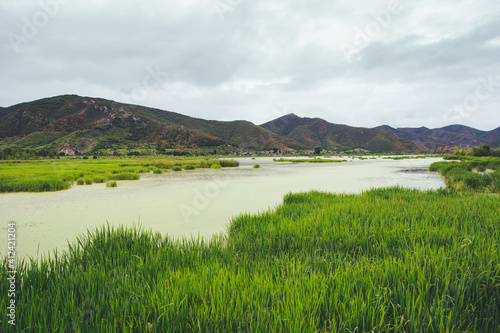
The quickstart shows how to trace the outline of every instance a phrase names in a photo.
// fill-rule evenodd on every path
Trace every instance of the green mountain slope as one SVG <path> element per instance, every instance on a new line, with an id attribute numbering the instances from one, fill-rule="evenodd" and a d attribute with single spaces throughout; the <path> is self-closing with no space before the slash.
<path id="1" fill-rule="evenodd" d="M 129 146 L 134 144 L 153 143 L 169 148 L 207 148 L 230 145 L 244 149 L 254 149 L 258 150 L 276 148 L 284 149 L 301 148 L 298 144 L 248 122 L 244 121 L 223 122 L 198 119 L 171 112 L 135 105 L 125 104 L 103 99 L 82 97 L 74 95 L 66 95 L 20 104 L 1 110 L 0 119 L 0 139 L 21 147 L 45 147 L 58 149 L 65 145 L 69 145 L 83 152 L 109 147 L 110 145 Z"/>
<path id="2" fill-rule="evenodd" d="M 325 149 L 340 150 L 347 150 L 357 148 L 365 149 L 375 152 L 386 152 L 395 151 L 406 152 L 427 151 L 428 149 L 424 146 L 408 140 L 400 138 L 394 135 L 379 129 L 358 128 L 345 125 L 332 124 L 322 119 L 316 118 L 303 118 L 299 117 L 294 114 L 290 114 L 264 124 L 260 126 L 278 134 L 305 145 L 312 146 L 320 146 Z"/>

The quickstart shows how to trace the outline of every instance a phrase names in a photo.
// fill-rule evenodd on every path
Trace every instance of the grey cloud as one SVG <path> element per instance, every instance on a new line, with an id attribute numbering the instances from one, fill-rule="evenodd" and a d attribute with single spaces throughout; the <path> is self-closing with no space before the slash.
<path id="1" fill-rule="evenodd" d="M 78 2 L 70 1 L 16 54 L 7 37 L 10 32 L 21 34 L 24 18 L 31 19 L 41 8 L 35 3 L 6 0 L 0 4 L 0 71 L 0 105 L 5 106 L 54 94 L 71 93 L 121 100 L 144 81 L 150 67 L 162 73 L 161 82 L 149 88 L 147 98 L 135 102 L 191 115 L 223 120 L 246 119 L 259 123 L 280 115 L 275 106 L 308 117 L 320 116 L 330 121 L 360 126 L 373 126 L 385 123 L 395 126 L 422 126 L 435 127 L 447 125 L 446 112 L 476 89 L 477 77 L 500 73 L 499 59 L 500 9 L 495 0 L 442 1 L 438 4 L 430 0 L 400 1 L 403 8 L 400 14 L 391 17 L 391 23 L 347 61 L 339 48 L 341 42 L 351 42 L 357 30 L 374 20 L 372 13 L 386 9 L 390 0 L 364 1 L 360 2 L 319 0 L 233 1 L 225 0 L 153 1 L 119 0 Z M 487 129 L 499 126 L 500 87 L 467 118 L 459 120 L 466 125 Z M 225 4 L 226 11 L 218 13 L 214 4 Z M 457 8 L 451 14 L 447 8 Z"/>

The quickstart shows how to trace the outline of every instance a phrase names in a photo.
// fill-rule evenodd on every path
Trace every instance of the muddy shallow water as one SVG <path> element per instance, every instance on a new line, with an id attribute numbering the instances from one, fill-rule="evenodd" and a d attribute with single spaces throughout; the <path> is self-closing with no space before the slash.
<path id="1" fill-rule="evenodd" d="M 303 163 L 273 162 L 272 158 L 239 159 L 240 168 L 209 169 L 142 175 L 139 181 L 120 181 L 117 188 L 106 188 L 105 184 L 96 184 L 89 186 L 75 186 L 65 191 L 45 193 L 24 193 L 0 194 L 0 205 L 1 209 L 0 228 L 4 236 L 0 236 L 0 257 L 7 254 L 7 223 L 16 222 L 16 249 L 18 258 L 25 256 L 39 257 L 43 253 L 66 249 L 68 242 L 73 242 L 78 235 L 107 223 L 112 226 L 141 224 L 143 228 L 178 237 L 196 235 L 207 237 L 225 231 L 232 217 L 245 212 L 254 213 L 272 208 L 281 203 L 284 193 L 314 190 L 334 192 L 357 193 L 371 188 L 397 185 L 422 189 L 437 189 L 445 186 L 443 178 L 439 174 L 426 171 L 429 165 L 442 159 L 435 158 L 403 160 L 354 160 L 343 163 Z M 253 169 L 254 164 L 262 165 L 260 169 Z"/>

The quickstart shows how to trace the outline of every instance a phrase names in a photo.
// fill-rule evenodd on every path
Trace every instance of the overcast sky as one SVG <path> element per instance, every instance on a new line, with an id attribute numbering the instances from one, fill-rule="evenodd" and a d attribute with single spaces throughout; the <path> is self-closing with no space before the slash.
<path id="1" fill-rule="evenodd" d="M 64 94 L 78 94 L 155 107 L 205 119 L 232 120 L 244 119 L 260 124 L 289 113 L 305 117 L 320 117 L 334 123 L 371 127 L 386 124 L 396 127 L 439 127 L 458 123 L 489 131 L 500 126 L 500 0 L 358 0 L 147 0 L 44 0 L 38 1 L 0 0 L 0 105 L 5 107 L 22 102 Z"/>

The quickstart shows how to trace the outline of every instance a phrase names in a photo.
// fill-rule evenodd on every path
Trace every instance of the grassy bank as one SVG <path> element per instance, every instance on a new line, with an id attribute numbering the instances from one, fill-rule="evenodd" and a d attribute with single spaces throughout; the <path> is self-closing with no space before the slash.
<path id="1" fill-rule="evenodd" d="M 445 178 L 446 183 L 448 187 L 458 191 L 468 191 L 494 193 L 500 193 L 500 157 L 463 157 L 458 162 L 441 162 L 433 163 L 430 167 L 430 171 L 436 171 L 442 174 Z"/>
<path id="2" fill-rule="evenodd" d="M 78 185 L 98 183 L 104 183 L 108 181 L 127 180 L 138 180 L 141 173 L 153 173 L 158 174 L 172 170 L 192 170 L 198 168 L 208 168 L 235 167 L 239 165 L 235 160 L 217 160 L 197 158 L 180 158 L 162 159 L 140 158 L 138 159 L 102 159 L 94 160 L 70 159 L 39 161 L 20 161 L 0 162 L 0 192 L 32 192 L 55 191 L 67 189 L 74 183 Z"/>
<path id="3" fill-rule="evenodd" d="M 315 192 L 288 195 L 276 210 L 257 215 L 243 215 L 233 220 L 226 235 L 206 241 L 178 241 L 140 230 L 104 228 L 90 233 L 73 245 L 70 251 L 32 265 L 20 264 L 17 269 L 17 331 L 66 332 L 393 332 L 500 332 L 500 217 L 498 196 L 451 192 L 447 190 L 422 192 L 414 190 L 392 188 L 375 190 L 358 195 L 341 195 Z M 0 317 L 0 332 L 11 332 L 5 316 Z M 3 261 L 0 271 L 2 277 L 7 276 L 7 261 Z M 1 283 L 0 294 L 7 295 L 7 283 Z M 6 309 L 8 297 L 1 297 L 0 307 Z"/>

